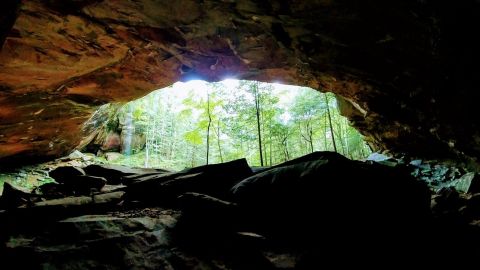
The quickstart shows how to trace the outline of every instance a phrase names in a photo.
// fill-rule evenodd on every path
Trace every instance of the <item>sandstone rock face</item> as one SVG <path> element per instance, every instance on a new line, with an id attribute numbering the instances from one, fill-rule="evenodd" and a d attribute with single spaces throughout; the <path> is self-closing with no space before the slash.
<path id="1" fill-rule="evenodd" d="M 131 100 L 178 81 L 198 78 L 213 81 L 231 77 L 308 86 L 323 91 L 331 91 L 343 97 L 340 103 L 344 113 L 376 149 L 387 149 L 395 153 L 405 152 L 420 156 L 463 157 L 475 162 L 480 152 L 479 119 L 475 118 L 479 69 L 478 65 L 480 44 L 475 39 L 480 18 L 478 1 L 470 0 L 459 2 L 420 0 L 370 1 L 336 0 L 287 1 L 274 0 L 262 1 L 226 1 L 82 0 L 2 1 L 0 40 L 3 44 L 0 54 L 0 157 L 2 161 L 59 155 L 74 148 L 82 138 L 82 125 L 99 104 Z"/>

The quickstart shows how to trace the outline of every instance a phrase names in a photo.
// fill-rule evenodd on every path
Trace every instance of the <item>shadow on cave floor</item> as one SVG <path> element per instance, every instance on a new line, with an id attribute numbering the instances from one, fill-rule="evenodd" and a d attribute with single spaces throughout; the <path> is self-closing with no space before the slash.
<path id="1" fill-rule="evenodd" d="M 78 154 L 36 167 L 28 167 L 32 171 L 20 173 L 35 175 L 47 182 L 37 188 L 18 187 L 11 181 L 5 182 L 0 202 L 0 258 L 4 265 L 30 269 L 258 269 L 316 269 L 334 264 L 337 268 L 349 265 L 381 265 L 385 262 L 409 265 L 420 261 L 427 264 L 472 263 L 480 251 L 477 244 L 480 239 L 480 197 L 477 174 L 463 173 L 452 167 L 418 161 L 393 160 L 380 155 L 370 156 L 377 161 L 354 161 L 332 152 L 316 152 L 290 161 L 254 172 L 245 159 L 191 168 L 175 172 L 158 169 L 132 168 L 116 165 L 96 164 L 91 156 Z"/>

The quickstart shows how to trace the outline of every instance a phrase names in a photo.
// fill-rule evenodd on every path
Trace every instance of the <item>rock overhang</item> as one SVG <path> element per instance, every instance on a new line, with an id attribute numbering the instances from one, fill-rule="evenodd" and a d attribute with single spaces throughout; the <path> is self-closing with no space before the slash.
<path id="1" fill-rule="evenodd" d="M 157 1 L 150 0 L 132 1 L 71 1 L 5 1 L 1 32 L 3 44 L 0 54 L 0 159 L 22 162 L 38 157 L 54 157 L 73 149 L 82 137 L 81 126 L 99 104 L 131 100 L 180 80 L 195 78 L 216 81 L 229 77 L 265 81 L 278 81 L 333 92 L 342 97 L 343 112 L 364 135 L 375 149 L 426 157 L 461 158 L 475 163 L 480 151 L 479 119 L 473 117 L 477 98 L 479 45 L 473 36 L 478 24 L 479 4 L 474 0 L 449 5 L 441 1 L 391 1 L 387 3 L 377 0 L 359 3 L 349 0 L 323 1 Z"/>

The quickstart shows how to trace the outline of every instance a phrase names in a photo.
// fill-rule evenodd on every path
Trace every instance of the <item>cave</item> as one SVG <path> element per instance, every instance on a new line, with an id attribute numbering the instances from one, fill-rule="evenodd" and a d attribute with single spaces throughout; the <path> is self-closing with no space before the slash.
<path id="1" fill-rule="evenodd" d="M 242 160 L 191 168 L 178 172 L 151 169 L 99 166 L 80 168 L 74 165 L 50 171 L 52 178 L 63 181 L 60 186 L 50 185 L 45 191 L 56 195 L 46 200 L 41 195 L 6 184 L 0 199 L 0 257 L 5 264 L 32 269 L 44 268 L 167 269 L 316 269 L 331 263 L 376 265 L 383 261 L 408 264 L 420 260 L 427 263 L 473 263 L 480 252 L 476 243 L 480 239 L 479 176 L 480 132 L 476 109 L 480 74 L 477 32 L 480 24 L 480 2 L 476 0 L 452 1 L 418 0 L 367 1 L 337 0 L 286 1 L 274 0 L 250 1 L 183 0 L 173 1 L 139 0 L 4 0 L 0 5 L 0 170 L 7 171 L 20 166 L 74 158 L 72 151 L 90 135 L 83 125 L 102 104 L 133 100 L 178 81 L 201 80 L 216 82 L 229 78 L 303 86 L 334 94 L 337 98 L 340 111 L 365 138 L 377 156 L 376 161 L 353 161 L 333 152 L 317 152 L 255 172 Z M 431 187 L 432 182 L 448 176 L 453 179 L 452 185 Z M 106 186 L 112 190 L 95 193 Z"/>

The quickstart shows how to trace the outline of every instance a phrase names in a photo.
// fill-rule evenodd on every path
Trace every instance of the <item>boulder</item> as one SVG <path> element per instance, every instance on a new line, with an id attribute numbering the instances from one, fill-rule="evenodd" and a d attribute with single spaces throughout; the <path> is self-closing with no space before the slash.
<path id="1" fill-rule="evenodd" d="M 176 229 L 180 235 L 177 237 L 184 239 L 188 242 L 194 239 L 200 243 L 204 241 L 223 241 L 227 234 L 230 238 L 235 231 L 235 226 L 234 217 L 238 215 L 238 208 L 236 204 L 203 194 L 191 192 L 182 194 L 178 198 L 178 207 L 182 210 L 182 214 L 179 218 Z"/>
<path id="2" fill-rule="evenodd" d="M 71 190 L 76 194 L 90 194 L 93 190 L 96 191 L 100 191 L 100 189 L 106 185 L 107 181 L 105 178 L 101 177 L 86 175 L 81 175 L 83 176 L 78 176 L 70 178 L 69 180 L 64 182 L 64 186 L 65 185 L 67 189 Z"/>
<path id="3" fill-rule="evenodd" d="M 243 179 L 254 174 L 245 159 L 239 159 L 223 163 L 200 166 L 184 170 L 179 172 L 160 175 L 151 175 L 139 181 L 134 182 L 128 186 L 128 197 L 133 200 L 140 200 L 152 202 L 172 202 L 178 195 L 188 192 L 193 192 L 200 193 L 224 199 L 229 198 L 229 191 L 231 187 Z"/>
<path id="4" fill-rule="evenodd" d="M 122 144 L 121 138 L 119 134 L 114 132 L 109 132 L 106 136 L 103 144 L 100 149 L 103 151 L 113 152 L 117 152 L 121 150 Z"/>
<path id="5" fill-rule="evenodd" d="M 188 192 L 183 194 L 178 197 L 180 208 L 184 211 L 196 213 L 206 214 L 210 214 L 211 212 L 222 213 L 230 212 L 234 212 L 237 207 L 238 206 L 234 203 L 203 194 L 192 192 Z"/>
<path id="6" fill-rule="evenodd" d="M 188 249 L 171 233 L 176 228 L 179 211 L 167 210 L 152 208 L 147 216 L 143 210 L 123 215 L 119 213 L 111 214 L 90 214 L 74 216 L 49 223 L 42 227 L 36 225 L 25 231 L 1 231 L 5 239 L 0 246 L 0 260 L 5 264 L 7 269 L 12 265 L 20 269 L 150 269 L 222 269 L 226 270 L 255 269 L 274 269 L 262 254 L 248 246 L 252 240 L 245 241 L 246 237 L 252 238 L 257 236 L 253 234 L 237 236 L 243 241 L 226 239 L 225 245 L 219 246 L 206 239 L 202 242 L 192 243 L 197 247 Z"/>
<path id="7" fill-rule="evenodd" d="M 3 183 L 3 191 L 0 197 L 0 208 L 6 209 L 13 208 L 30 203 L 32 198 L 36 196 L 29 192 L 29 190 L 19 187 L 13 185 L 7 182 Z"/>
<path id="8" fill-rule="evenodd" d="M 61 183 L 63 183 L 73 177 L 85 175 L 85 171 L 81 168 L 72 166 L 64 166 L 62 167 L 58 167 L 49 172 L 49 176 L 53 178 L 56 182 Z"/>
<path id="9" fill-rule="evenodd" d="M 465 200 L 454 187 L 445 187 L 441 188 L 433 198 L 432 202 L 432 209 L 433 213 L 437 216 L 447 216 L 451 214 L 457 214 L 459 209 L 465 204 Z"/>
<path id="10" fill-rule="evenodd" d="M 398 160 L 380 153 L 373 153 L 369 155 L 366 160 L 369 161 L 375 162 L 380 164 L 393 167 L 398 165 Z"/>
<path id="11" fill-rule="evenodd" d="M 184 180 L 170 183 L 172 186 L 180 183 L 187 189 L 183 192 L 193 192 L 202 193 L 221 198 L 225 198 L 228 194 L 229 189 L 234 185 L 243 179 L 248 177 L 253 174 L 252 170 L 245 159 L 239 159 L 235 160 L 216 164 L 205 165 L 183 170 L 179 173 L 188 174 L 202 173 L 199 178 Z"/>
<path id="12" fill-rule="evenodd" d="M 244 214 L 243 220 L 255 228 L 255 232 L 289 243 L 314 246 L 320 243 L 325 247 L 329 246 L 341 248 L 342 244 L 349 249 L 361 248 L 366 241 L 370 242 L 371 252 L 380 252 L 383 245 L 393 246 L 405 243 L 406 239 L 414 240 L 414 235 L 421 235 L 427 220 L 430 216 L 430 194 L 425 184 L 418 182 L 405 172 L 395 168 L 377 164 L 369 164 L 350 160 L 338 154 L 332 153 L 315 153 L 304 157 L 278 165 L 271 169 L 245 179 L 232 188 L 233 201 L 241 207 Z"/>
<path id="13" fill-rule="evenodd" d="M 73 191 L 63 184 L 53 183 L 47 183 L 38 187 L 36 190 L 42 197 L 47 198 L 59 198 L 73 195 Z"/>
<path id="14" fill-rule="evenodd" d="M 92 196 L 82 196 L 68 197 L 37 202 L 32 205 L 32 211 L 48 211 L 53 216 L 55 216 L 55 211 L 62 211 L 66 209 L 75 210 L 92 210 L 92 207 L 97 208 L 100 206 L 111 206 L 115 205 L 121 201 L 125 193 L 126 192 L 120 191 L 116 191 L 114 192 L 94 195 Z"/>
<path id="15" fill-rule="evenodd" d="M 171 250 L 171 244 L 165 231 L 175 224 L 175 219 L 168 215 L 162 215 L 156 218 L 152 217 L 124 218 L 108 215 L 82 215 L 61 220 L 50 225 L 42 230 L 37 230 L 36 235 L 26 234 L 12 236 L 5 244 L 5 248 L 1 247 L 2 254 L 0 254 L 2 261 L 8 265 L 16 265 L 20 269 L 149 269 L 174 269 L 172 265 L 186 269 L 190 269 L 192 265 L 205 263 L 198 259 L 187 257 L 180 252 Z"/>
<path id="16" fill-rule="evenodd" d="M 130 176 L 134 178 L 152 174 L 161 174 L 169 172 L 169 171 L 161 169 L 141 168 L 131 168 L 126 166 L 116 165 L 110 165 L 106 164 L 102 165 L 93 164 L 85 167 L 84 170 L 88 175 L 102 177 L 106 179 L 108 184 L 115 185 L 124 183 L 124 178 Z"/>
<path id="17" fill-rule="evenodd" d="M 480 193 L 480 177 L 478 173 L 473 172 L 469 172 L 465 174 L 459 179 L 454 183 L 456 189 L 461 192 L 468 193 Z"/>
<path id="18" fill-rule="evenodd" d="M 123 157 L 125 156 L 120 153 L 116 152 L 106 152 L 104 155 L 106 160 L 109 161 L 113 161 Z"/>

